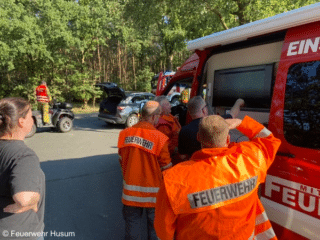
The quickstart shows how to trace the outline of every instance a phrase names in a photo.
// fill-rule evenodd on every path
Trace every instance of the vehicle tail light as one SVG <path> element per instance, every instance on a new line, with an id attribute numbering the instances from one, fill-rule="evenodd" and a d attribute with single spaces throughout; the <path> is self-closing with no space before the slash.
<path id="1" fill-rule="evenodd" d="M 122 111 L 127 107 L 123 106 L 118 106 L 117 108 L 120 113 Z"/>

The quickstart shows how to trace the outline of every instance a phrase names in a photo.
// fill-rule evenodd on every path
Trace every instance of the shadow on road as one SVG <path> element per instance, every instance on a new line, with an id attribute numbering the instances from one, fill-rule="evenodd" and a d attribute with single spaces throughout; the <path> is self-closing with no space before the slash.
<path id="1" fill-rule="evenodd" d="M 92 239 L 103 240 L 107 239 L 114 240 L 124 239 L 124 223 L 121 212 L 122 206 L 121 200 L 122 186 L 122 177 L 117 154 L 110 154 L 108 155 L 100 155 L 83 158 L 42 162 L 41 166 L 46 176 L 46 190 L 45 225 L 45 239 L 50 239 L 55 240 L 65 238 L 61 235 L 69 235 L 68 239 L 83 240 L 90 240 Z"/>
<path id="2" fill-rule="evenodd" d="M 97 113 L 94 113 L 90 114 L 77 114 L 73 122 L 73 129 L 70 131 L 86 131 L 103 132 L 108 129 L 120 130 L 124 130 L 125 126 L 120 124 L 110 124 L 98 119 L 98 115 Z M 37 133 L 50 132 L 50 133 L 63 134 L 56 129 L 58 128 L 52 127 L 40 127 L 42 128 L 37 128 Z"/>
<path id="3" fill-rule="evenodd" d="M 107 129 L 121 130 L 124 129 L 124 125 L 116 124 L 110 124 L 98 119 L 98 114 L 97 113 L 93 113 L 93 114 L 77 114 L 74 120 L 74 125 L 73 130 L 78 131 L 76 130 L 87 131 L 99 131 L 99 130 L 103 131 Z"/>

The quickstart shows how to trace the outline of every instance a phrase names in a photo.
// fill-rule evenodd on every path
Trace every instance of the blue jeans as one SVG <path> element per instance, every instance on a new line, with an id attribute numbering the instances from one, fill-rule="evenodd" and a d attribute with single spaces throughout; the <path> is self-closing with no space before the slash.
<path id="1" fill-rule="evenodd" d="M 135 207 L 124 205 L 122 210 L 125 223 L 125 240 L 140 240 L 141 238 L 141 224 L 144 216 L 146 216 L 147 220 L 148 238 L 148 240 L 156 240 L 158 239 L 155 231 L 154 226 L 155 208 L 149 208 Z M 143 214 L 144 210 L 146 214 L 144 215 Z"/>

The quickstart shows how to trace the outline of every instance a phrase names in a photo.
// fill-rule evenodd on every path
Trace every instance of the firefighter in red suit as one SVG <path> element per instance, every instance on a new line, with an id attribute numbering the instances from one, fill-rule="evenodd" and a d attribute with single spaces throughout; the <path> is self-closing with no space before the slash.
<path id="1" fill-rule="evenodd" d="M 51 100 L 50 94 L 49 90 L 45 81 L 42 81 L 40 85 L 36 88 L 36 96 L 39 110 L 41 110 L 43 115 L 43 120 L 44 124 L 50 124 L 49 109 L 49 103 Z"/>

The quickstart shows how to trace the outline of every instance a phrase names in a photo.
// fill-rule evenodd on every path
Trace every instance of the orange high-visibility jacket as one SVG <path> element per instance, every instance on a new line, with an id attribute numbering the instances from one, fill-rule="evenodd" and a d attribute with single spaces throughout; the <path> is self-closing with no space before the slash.
<path id="1" fill-rule="evenodd" d="M 124 205 L 140 207 L 155 207 L 156 198 L 162 179 L 162 175 L 161 170 L 171 167 L 171 161 L 168 149 L 168 137 L 159 131 L 150 123 L 142 121 L 130 128 L 121 131 L 119 137 L 118 144 L 120 160 L 123 176 L 123 190 L 122 201 Z"/>
<path id="2" fill-rule="evenodd" d="M 48 88 L 44 85 L 39 85 L 36 89 L 36 93 L 37 101 L 40 102 L 49 102 L 50 100 L 49 101 Z"/>
<path id="3" fill-rule="evenodd" d="M 181 126 L 177 118 L 170 114 L 168 115 L 164 115 L 160 118 L 156 128 L 167 136 L 169 137 L 169 143 L 170 141 L 169 148 L 169 153 L 170 151 L 171 155 L 178 146 L 178 139 L 179 131 L 181 130 Z"/>
<path id="4" fill-rule="evenodd" d="M 259 123 L 249 117 L 245 117 L 238 129 L 252 140 L 245 142 L 237 143 L 227 148 L 212 148 L 203 149 L 194 153 L 190 160 L 179 164 L 164 172 L 164 180 L 157 197 L 155 220 L 155 228 L 158 236 L 161 240 L 200 239 L 223 239 L 227 240 L 252 239 L 256 237 L 262 239 L 277 239 L 258 197 L 257 191 L 259 184 L 265 180 L 267 170 L 273 161 L 280 144 L 280 140 L 274 137 L 272 133 Z"/>

